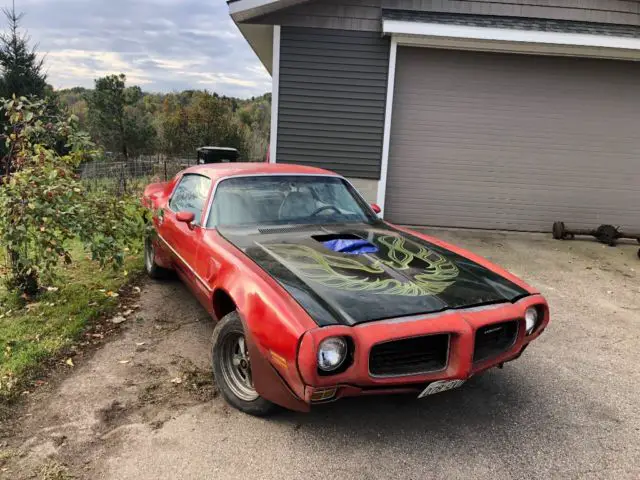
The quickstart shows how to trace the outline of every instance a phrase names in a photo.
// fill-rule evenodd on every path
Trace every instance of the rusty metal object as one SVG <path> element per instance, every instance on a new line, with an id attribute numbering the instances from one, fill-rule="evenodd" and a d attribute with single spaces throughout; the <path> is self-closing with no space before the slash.
<path id="1" fill-rule="evenodd" d="M 640 244 L 640 233 L 623 232 L 617 227 L 610 225 L 602 225 L 595 229 L 568 229 L 563 222 L 555 222 L 553 226 L 553 238 L 560 240 L 573 239 L 577 235 L 593 236 L 600 242 L 614 247 L 619 239 L 636 239 Z"/>

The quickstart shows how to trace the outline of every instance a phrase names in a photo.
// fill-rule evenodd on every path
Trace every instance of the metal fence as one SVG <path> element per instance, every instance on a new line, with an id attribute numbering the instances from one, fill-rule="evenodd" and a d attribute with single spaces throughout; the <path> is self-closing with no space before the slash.
<path id="1" fill-rule="evenodd" d="M 95 191 L 100 190 L 118 196 L 129 194 L 140 194 L 147 184 L 155 182 L 167 181 L 173 177 L 180 171 L 195 164 L 195 159 L 177 158 L 162 156 L 145 156 L 126 160 L 116 159 L 103 159 L 91 161 L 81 165 L 79 169 L 80 178 L 87 188 Z"/>
<path id="2" fill-rule="evenodd" d="M 151 156 L 143 156 L 126 160 L 119 158 L 111 158 L 95 160 L 82 164 L 79 168 L 79 175 L 86 188 L 92 191 L 101 191 L 113 195 L 120 196 L 133 194 L 138 195 L 142 193 L 146 185 L 151 183 L 168 181 L 180 171 L 197 163 L 197 158 L 179 157 L 170 157 L 162 155 L 155 155 Z M 263 159 L 253 161 L 264 163 Z"/>

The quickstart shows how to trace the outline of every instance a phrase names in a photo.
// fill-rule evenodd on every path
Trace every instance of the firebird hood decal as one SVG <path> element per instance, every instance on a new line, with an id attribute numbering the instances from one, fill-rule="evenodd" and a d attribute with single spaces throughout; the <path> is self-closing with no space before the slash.
<path id="1" fill-rule="evenodd" d="M 336 226 L 272 229 L 266 234 L 237 230 L 221 230 L 221 234 L 240 249 L 284 287 L 319 325 L 341 324 L 350 325 L 387 318 L 431 313 L 452 308 L 461 308 L 492 303 L 512 301 L 527 295 L 526 291 L 494 272 L 466 258 L 390 227 L 381 222 L 374 225 Z M 355 235 L 378 247 L 378 252 L 358 255 L 349 255 L 331 251 L 313 237 L 326 234 Z"/>
<path id="2" fill-rule="evenodd" d="M 263 247 L 284 264 L 289 265 L 304 279 L 309 279 L 326 287 L 355 292 L 364 292 L 375 294 L 417 297 L 440 294 L 454 283 L 459 274 L 459 269 L 449 260 L 443 256 L 424 247 L 400 237 L 380 236 L 376 242 L 388 248 L 386 259 L 373 258 L 370 263 L 364 263 L 356 256 L 321 252 L 306 245 L 272 244 Z M 388 278 L 387 271 L 391 269 L 400 273 L 411 270 L 410 265 L 417 260 L 424 262 L 425 267 L 422 273 L 408 274 L 399 278 Z"/>

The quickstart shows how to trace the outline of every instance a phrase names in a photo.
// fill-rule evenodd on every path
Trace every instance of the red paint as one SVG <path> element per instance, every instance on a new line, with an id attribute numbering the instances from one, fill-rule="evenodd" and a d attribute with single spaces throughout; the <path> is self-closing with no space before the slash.
<path id="1" fill-rule="evenodd" d="M 182 172 L 170 182 L 149 185 L 144 194 L 144 203 L 162 216 L 154 215 L 154 225 L 160 238 L 155 242 L 157 260 L 163 267 L 174 268 L 215 320 L 221 306 L 215 304 L 216 293 L 223 292 L 233 300 L 244 323 L 250 344 L 252 361 L 261 373 L 261 379 L 256 382 L 256 389 L 264 397 L 283 406 L 302 411 L 308 410 L 314 387 L 339 386 L 336 398 L 359 395 L 418 392 L 429 382 L 444 379 L 465 379 L 472 375 L 518 357 L 524 347 L 541 334 L 549 322 L 548 306 L 544 298 L 521 280 L 483 258 L 433 237 L 403 228 L 397 228 L 469 258 L 510 280 L 533 294 L 517 303 L 448 312 L 405 320 L 377 321 L 352 327 L 336 326 L 320 328 L 283 288 L 238 249 L 220 236 L 216 230 L 203 228 L 180 217 L 180 213 L 171 211 L 167 204 L 178 181 L 184 173 L 196 173 L 212 178 L 211 195 L 219 179 L 239 175 L 282 174 L 291 175 L 304 174 L 337 175 L 331 172 L 306 166 L 258 163 L 233 163 L 195 166 Z M 446 370 L 431 374 L 389 378 L 376 378 L 368 374 L 368 352 L 375 343 L 433 333 L 448 333 L 452 335 L 449 360 Z M 472 362 L 475 331 L 482 326 L 521 318 L 518 338 L 513 347 L 498 357 L 477 365 Z M 317 347 L 324 338 L 343 335 L 351 337 L 355 346 L 354 362 L 345 372 L 331 376 L 320 376 L 317 372 Z M 530 305 L 543 305 L 545 313 L 541 325 L 533 335 L 525 337 L 524 312 Z M 285 361 L 271 362 L 272 352 Z"/>
<path id="2" fill-rule="evenodd" d="M 176 220 L 179 222 L 190 224 L 195 220 L 195 216 L 192 212 L 188 212 L 184 211 L 182 212 L 178 212 L 176 215 Z"/>
<path id="3" fill-rule="evenodd" d="M 360 387 L 405 386 L 412 384 L 425 384 L 431 381 L 446 379 L 465 379 L 473 374 L 498 365 L 518 355 L 522 348 L 540 335 L 549 322 L 548 307 L 543 297 L 534 295 L 514 304 L 504 304 L 473 309 L 447 312 L 435 315 L 425 315 L 423 319 L 416 317 L 403 321 L 399 320 L 381 321 L 362 324 L 354 327 L 334 326 L 314 329 L 307 332 L 302 339 L 299 356 L 299 368 L 304 381 L 307 385 L 318 386 L 327 386 L 345 384 L 356 385 Z M 429 374 L 387 378 L 376 378 L 369 375 L 368 366 L 368 352 L 374 344 L 394 339 L 399 339 L 439 333 L 448 333 L 452 335 L 448 367 L 444 371 Z M 472 361 L 475 331 L 482 326 L 520 318 L 520 325 L 518 337 L 513 347 L 501 355 L 490 360 L 474 366 Z M 343 373 L 329 377 L 318 375 L 316 363 L 317 347 L 325 338 L 334 336 L 350 336 L 355 344 L 355 354 L 353 364 Z M 545 314 L 537 331 L 530 336 L 525 336 L 524 311 L 531 305 L 544 305 Z"/>

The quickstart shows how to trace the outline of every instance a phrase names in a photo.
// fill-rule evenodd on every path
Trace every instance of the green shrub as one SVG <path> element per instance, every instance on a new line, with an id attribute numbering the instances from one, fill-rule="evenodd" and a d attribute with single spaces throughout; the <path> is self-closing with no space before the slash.
<path id="1" fill-rule="evenodd" d="M 79 239 L 94 259 L 102 266 L 111 265 L 117 268 L 123 265 L 125 251 L 138 248 L 145 228 L 144 209 L 140 202 L 133 198 L 106 196 L 102 191 L 88 192 L 75 173 L 75 168 L 83 161 L 95 153 L 95 148 L 86 133 L 79 131 L 75 117 L 65 118 L 56 112 L 52 113 L 45 102 L 38 100 L 32 101 L 25 98 L 2 100 L 7 120 L 5 136 L 8 154 L 4 162 L 4 175 L 0 192 L 0 245 L 6 246 L 9 271 L 7 282 L 8 288 L 32 295 L 37 293 L 42 279 L 48 280 L 55 275 L 55 267 L 61 262 L 70 263 L 72 259 L 68 248 L 71 240 Z"/>

